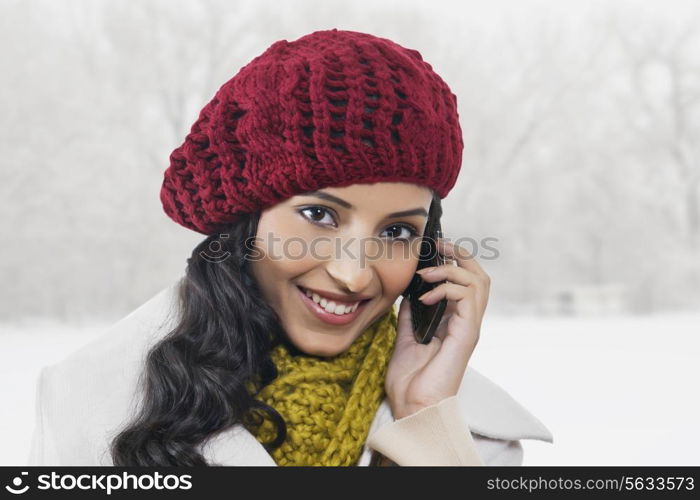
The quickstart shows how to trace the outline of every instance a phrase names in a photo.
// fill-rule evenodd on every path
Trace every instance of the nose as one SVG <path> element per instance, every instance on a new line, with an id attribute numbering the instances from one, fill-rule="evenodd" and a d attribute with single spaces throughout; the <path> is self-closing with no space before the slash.
<path id="1" fill-rule="evenodd" d="M 354 264 L 346 260 L 342 262 L 335 261 L 327 266 L 327 271 L 333 280 L 337 283 L 338 287 L 347 293 L 361 293 L 369 288 L 372 278 L 373 271 L 366 267 L 363 270 L 360 265 L 356 263 Z"/>
<path id="2" fill-rule="evenodd" d="M 326 271 L 339 287 L 349 293 L 361 293 L 369 288 L 374 276 L 374 269 L 371 260 L 361 254 L 361 245 L 356 245 L 348 244 L 341 249 L 341 253 L 333 259 L 329 260 L 326 266 Z"/>

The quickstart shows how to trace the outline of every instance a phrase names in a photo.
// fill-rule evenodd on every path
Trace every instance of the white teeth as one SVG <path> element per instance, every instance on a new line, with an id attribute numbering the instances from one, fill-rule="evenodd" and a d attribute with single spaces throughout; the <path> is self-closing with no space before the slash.
<path id="1" fill-rule="evenodd" d="M 333 301 L 330 301 L 318 295 L 307 290 L 304 290 L 306 295 L 311 298 L 314 302 L 318 304 L 328 312 L 338 315 L 341 315 L 353 312 L 356 310 L 360 303 L 361 302 L 357 302 L 350 306 L 348 306 L 341 304 L 337 304 Z"/>

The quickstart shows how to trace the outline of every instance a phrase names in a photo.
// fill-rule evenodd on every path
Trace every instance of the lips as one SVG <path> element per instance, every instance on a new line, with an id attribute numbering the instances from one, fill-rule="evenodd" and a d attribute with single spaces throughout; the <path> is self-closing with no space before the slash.
<path id="1" fill-rule="evenodd" d="M 360 302 L 355 311 L 346 314 L 338 315 L 328 312 L 318 304 L 314 302 L 311 298 L 307 296 L 305 291 L 301 286 L 296 286 L 299 295 L 309 311 L 317 318 L 327 323 L 335 325 L 343 325 L 351 322 L 365 309 L 366 305 L 371 299 L 367 299 Z"/>

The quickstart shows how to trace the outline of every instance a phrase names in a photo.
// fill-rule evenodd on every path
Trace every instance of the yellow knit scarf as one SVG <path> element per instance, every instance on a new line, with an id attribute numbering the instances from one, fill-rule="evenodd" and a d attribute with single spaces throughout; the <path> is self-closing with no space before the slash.
<path id="1" fill-rule="evenodd" d="M 287 437 L 281 446 L 272 451 L 271 455 L 279 466 L 342 466 L 355 465 L 359 459 L 376 412 L 385 395 L 384 383 L 387 366 L 393 350 L 396 336 L 397 314 L 393 305 L 389 311 L 379 318 L 356 339 L 347 351 L 330 358 L 292 354 L 284 343 L 277 346 L 270 353 L 279 373 L 278 377 L 262 389 L 257 398 L 276 409 L 286 421 Z M 274 425 L 267 418 L 256 428 L 251 425 L 247 427 L 261 443 L 270 443 L 276 434 Z"/>

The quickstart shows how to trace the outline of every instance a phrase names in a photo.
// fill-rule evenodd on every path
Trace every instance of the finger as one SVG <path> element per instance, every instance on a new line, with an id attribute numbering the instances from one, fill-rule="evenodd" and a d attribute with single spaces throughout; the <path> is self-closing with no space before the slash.
<path id="1" fill-rule="evenodd" d="M 484 291 L 488 291 L 489 285 L 482 276 L 465 268 L 448 264 L 422 269 L 416 272 L 426 281 L 432 282 L 446 279 L 450 282 L 464 285 L 465 286 L 473 285 L 478 287 L 482 287 Z"/>
<path id="2" fill-rule="evenodd" d="M 399 308 L 397 317 L 398 319 L 397 334 L 396 343 L 415 342 L 411 316 L 411 310 L 409 302 L 406 298 L 402 298 Z"/>
<path id="3" fill-rule="evenodd" d="M 443 283 L 419 298 L 425 305 L 433 304 L 443 299 L 456 302 L 455 313 L 460 313 L 460 307 L 464 308 L 467 302 L 471 300 L 477 302 L 477 289 L 473 287 L 467 287 L 452 283 Z"/>
<path id="4" fill-rule="evenodd" d="M 442 342 L 447 334 L 447 323 L 452 314 L 449 314 L 447 310 L 445 310 L 437 326 L 434 331 L 434 337 L 438 337 Z"/>
<path id="5" fill-rule="evenodd" d="M 477 261 L 475 257 L 464 247 L 443 238 L 438 238 L 437 245 L 438 251 L 448 257 L 455 259 L 458 266 L 467 269 L 483 278 L 488 283 L 490 283 L 490 278 Z"/>
<path id="6" fill-rule="evenodd" d="M 441 357 L 440 363 L 445 363 L 445 367 L 453 363 L 458 367 L 466 364 L 478 341 L 481 320 L 477 308 L 474 289 L 470 287 L 466 288 L 462 287 L 465 291 L 461 292 L 457 291 L 447 292 L 447 296 L 452 296 L 455 301 L 455 312 L 448 318 L 446 326 L 440 338 L 442 345 L 436 357 Z M 460 296 L 454 295 L 459 293 L 465 294 Z"/>
<path id="7" fill-rule="evenodd" d="M 469 296 L 473 293 L 475 302 L 478 306 L 478 309 L 482 315 L 488 303 L 489 292 L 487 288 L 482 282 L 482 280 L 474 277 L 473 273 L 469 273 L 473 276 L 465 284 L 453 282 L 442 283 L 419 297 L 419 300 L 426 305 L 430 305 L 436 303 L 444 298 L 451 300 L 457 301 L 456 311 L 459 311 L 462 299 Z M 425 273 L 430 275 L 430 280 L 438 280 L 438 274 L 446 271 L 437 271 L 434 273 Z"/>
<path id="8" fill-rule="evenodd" d="M 446 330 L 446 335 L 441 340 L 442 343 L 436 357 L 436 362 L 443 366 L 455 366 L 464 370 L 479 340 L 479 327 L 473 319 L 465 319 L 457 315 L 453 315 L 449 318 Z"/>

